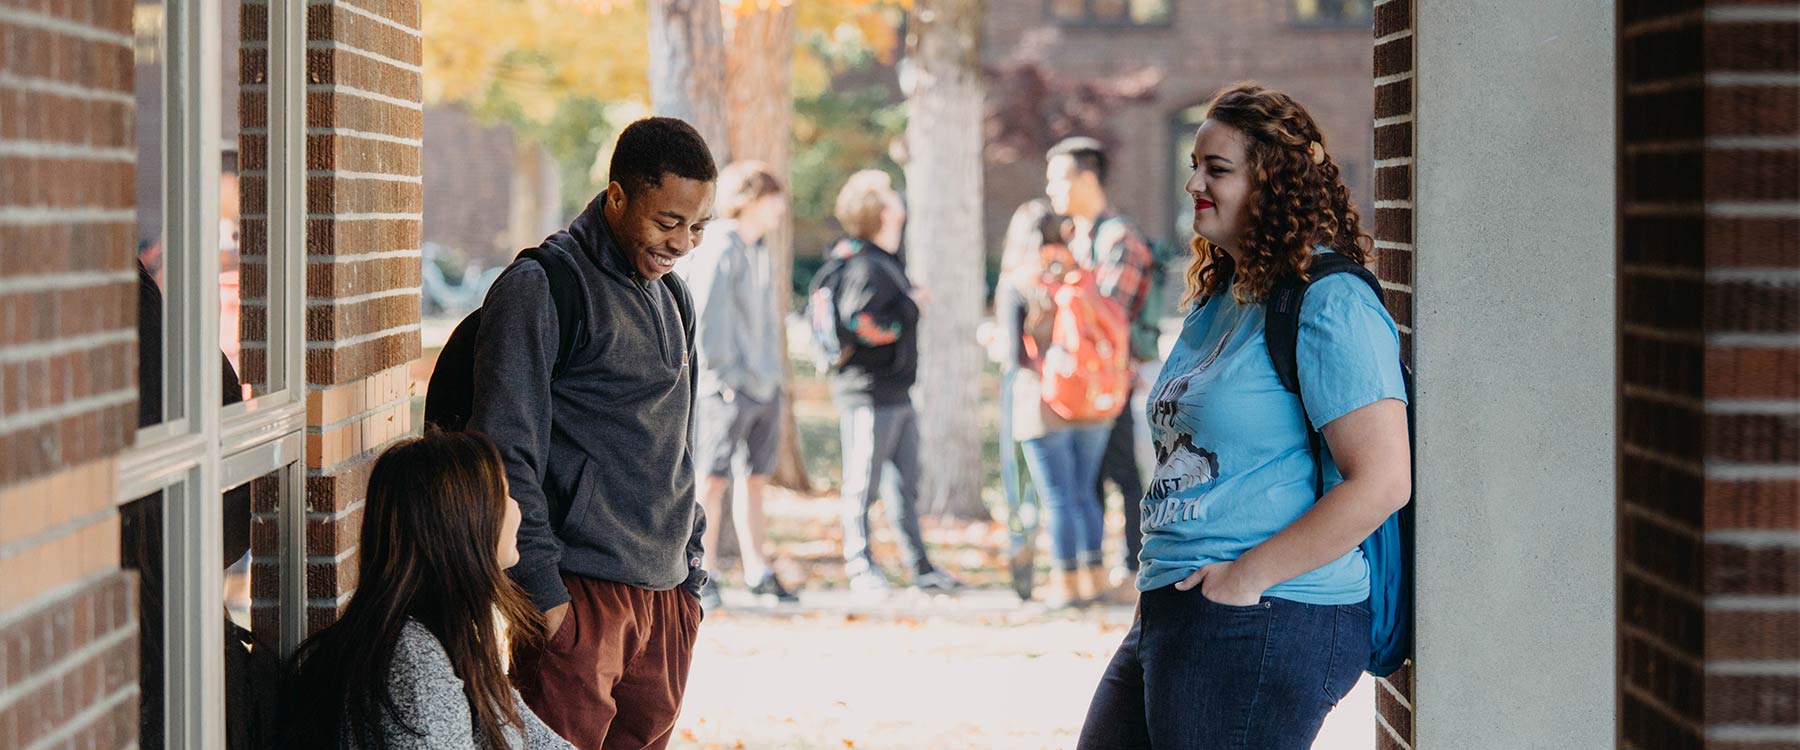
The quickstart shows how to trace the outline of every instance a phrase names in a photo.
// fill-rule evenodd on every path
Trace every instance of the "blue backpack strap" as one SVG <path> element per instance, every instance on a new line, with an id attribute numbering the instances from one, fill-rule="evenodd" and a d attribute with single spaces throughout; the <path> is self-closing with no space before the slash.
<path id="1" fill-rule="evenodd" d="M 585 306 L 580 287 L 579 274 L 568 259 L 544 246 L 525 249 L 518 258 L 535 260 L 545 271 L 559 326 L 559 342 L 556 360 L 552 372 L 552 379 L 558 377 L 564 372 L 583 330 Z"/>

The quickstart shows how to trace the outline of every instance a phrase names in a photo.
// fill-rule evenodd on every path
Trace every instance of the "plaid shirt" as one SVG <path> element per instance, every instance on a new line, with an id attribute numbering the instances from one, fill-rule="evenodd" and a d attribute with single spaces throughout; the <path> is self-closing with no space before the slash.
<path id="1" fill-rule="evenodd" d="M 1133 221 L 1108 207 L 1095 221 L 1086 238 L 1077 238 L 1075 252 L 1085 267 L 1094 269 L 1099 291 L 1120 305 L 1130 321 L 1135 322 L 1140 314 L 1150 288 L 1153 257 L 1147 243 Z"/>

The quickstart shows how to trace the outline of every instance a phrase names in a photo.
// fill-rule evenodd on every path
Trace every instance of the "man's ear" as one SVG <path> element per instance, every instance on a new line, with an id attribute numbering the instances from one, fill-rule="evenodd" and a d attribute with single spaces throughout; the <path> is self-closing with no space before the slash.
<path id="1" fill-rule="evenodd" d="M 607 195 L 607 206 L 615 210 L 621 210 L 625 207 L 627 195 L 623 187 L 618 181 L 611 181 L 606 189 Z"/>

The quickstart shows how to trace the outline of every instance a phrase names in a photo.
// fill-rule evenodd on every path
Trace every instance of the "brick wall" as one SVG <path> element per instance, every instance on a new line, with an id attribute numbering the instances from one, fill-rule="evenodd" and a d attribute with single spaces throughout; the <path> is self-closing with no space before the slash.
<path id="1" fill-rule="evenodd" d="M 1620 15 L 1621 241 L 1620 245 L 1622 488 L 1619 500 L 1620 578 L 1618 641 L 1622 748 L 1794 748 L 1800 738 L 1800 519 L 1796 477 L 1800 470 L 1800 293 L 1800 27 L 1793 2 L 1686 2 L 1623 2 Z"/>
<path id="2" fill-rule="evenodd" d="M 314 630 L 333 620 L 355 586 L 354 552 L 368 470 L 380 448 L 411 430 L 408 363 L 420 356 L 420 313 L 422 85 L 419 0 L 312 0 L 307 13 L 306 239 L 307 527 L 309 622 Z"/>
<path id="3" fill-rule="evenodd" d="M 1369 207 L 1371 98 L 1366 83 L 1370 75 L 1368 26 L 1304 27 L 1292 24 L 1291 0 L 1209 0 L 1203 3 L 1172 0 L 1173 14 L 1168 26 L 1136 28 L 1062 26 L 1049 17 L 1045 0 L 989 0 L 983 54 L 989 63 L 1018 58 L 1039 60 L 1046 67 L 1064 75 L 1086 77 L 1126 74 L 1150 65 L 1161 70 L 1164 77 L 1153 100 L 1129 104 L 1114 115 L 1112 129 L 1121 141 L 1114 154 L 1108 197 L 1140 221 L 1152 238 L 1171 239 L 1178 220 L 1184 223 L 1180 242 L 1188 238 L 1180 206 L 1192 204 L 1179 190 L 1187 175 L 1185 154 L 1191 147 L 1192 129 L 1171 126 L 1180 111 L 1203 103 L 1218 87 L 1249 78 L 1288 92 L 1306 106 L 1319 122 L 1335 159 L 1346 167 L 1353 199 L 1365 210 Z M 987 171 L 984 175 L 987 247 L 997 257 L 999 242 L 1012 213 L 1023 201 L 1042 196 L 1045 165 L 1040 154 Z"/>
<path id="4" fill-rule="evenodd" d="M 1378 0 L 1374 5 L 1374 110 L 1373 146 L 1374 216 L 1372 233 L 1376 241 L 1376 270 L 1384 285 L 1386 306 L 1399 327 L 1403 358 L 1412 363 L 1413 198 L 1414 148 L 1414 49 L 1412 0 Z M 1376 681 L 1377 746 L 1383 750 L 1413 747 L 1413 693 L 1415 665 L 1410 664 L 1393 675 Z"/>
<path id="5" fill-rule="evenodd" d="M 137 738 L 135 581 L 119 567 L 119 517 L 113 505 L 115 456 L 128 445 L 136 425 L 136 284 L 133 270 L 134 178 L 131 3 L 117 0 L 46 3 L 0 0 L 0 215 L 0 748 L 125 747 Z"/>

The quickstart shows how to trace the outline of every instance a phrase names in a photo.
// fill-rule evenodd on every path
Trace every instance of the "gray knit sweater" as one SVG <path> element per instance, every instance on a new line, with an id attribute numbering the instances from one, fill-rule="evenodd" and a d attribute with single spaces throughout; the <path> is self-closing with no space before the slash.
<path id="1" fill-rule="evenodd" d="M 462 680 L 457 677 L 446 651 L 436 637 L 420 623 L 409 620 L 398 642 L 388 680 L 388 690 L 398 714 L 386 714 L 383 729 L 386 746 L 392 750 L 574 750 L 574 746 L 559 736 L 534 714 L 515 691 L 512 695 L 524 727 L 523 733 L 513 727 L 503 728 L 508 744 L 506 748 L 492 748 L 474 728 L 472 714 Z M 359 746 L 352 738 L 347 744 L 353 750 Z"/>

